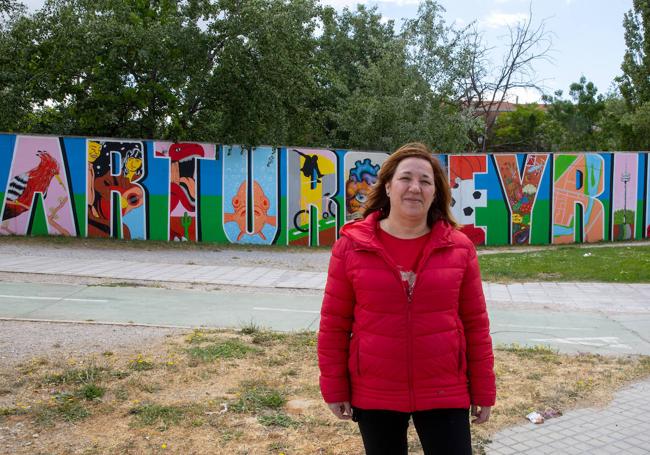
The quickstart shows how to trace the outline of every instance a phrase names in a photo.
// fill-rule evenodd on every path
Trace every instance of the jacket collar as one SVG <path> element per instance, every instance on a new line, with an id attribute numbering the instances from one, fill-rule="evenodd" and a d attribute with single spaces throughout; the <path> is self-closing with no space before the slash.
<path id="1" fill-rule="evenodd" d="M 353 240 L 361 247 L 365 249 L 381 250 L 385 249 L 378 239 L 377 230 L 380 229 L 379 224 L 380 213 L 378 211 L 368 215 L 365 219 L 351 222 L 344 225 L 339 233 Z M 438 220 L 434 224 L 430 232 L 428 241 L 424 250 L 425 257 L 432 249 L 445 247 L 453 244 L 451 237 L 454 228 L 443 220 Z"/>

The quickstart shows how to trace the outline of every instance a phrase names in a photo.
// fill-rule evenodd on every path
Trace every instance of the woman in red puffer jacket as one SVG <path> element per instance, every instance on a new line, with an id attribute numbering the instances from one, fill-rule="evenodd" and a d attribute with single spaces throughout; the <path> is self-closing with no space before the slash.
<path id="1" fill-rule="evenodd" d="M 451 196 L 448 182 L 440 163 L 422 143 L 412 143 L 401 147 L 384 162 L 368 200 L 363 220 L 346 224 L 333 248 L 321 314 L 318 348 L 321 392 L 336 417 L 358 421 L 367 454 L 407 454 L 407 423 L 411 416 L 426 454 L 471 455 L 469 412 L 475 417 L 474 424 L 488 421 L 496 393 L 491 337 L 476 253 L 472 242 L 458 230 L 450 211 Z"/>

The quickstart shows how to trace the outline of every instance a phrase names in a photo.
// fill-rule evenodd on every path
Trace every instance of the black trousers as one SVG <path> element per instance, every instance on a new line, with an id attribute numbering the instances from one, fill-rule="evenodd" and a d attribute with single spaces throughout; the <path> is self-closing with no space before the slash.
<path id="1" fill-rule="evenodd" d="M 437 409 L 408 413 L 384 410 L 368 410 L 353 408 L 353 420 L 358 423 L 362 437 L 366 455 L 408 455 L 407 434 L 410 416 L 412 418 L 425 455 L 472 455 L 468 409 Z"/>

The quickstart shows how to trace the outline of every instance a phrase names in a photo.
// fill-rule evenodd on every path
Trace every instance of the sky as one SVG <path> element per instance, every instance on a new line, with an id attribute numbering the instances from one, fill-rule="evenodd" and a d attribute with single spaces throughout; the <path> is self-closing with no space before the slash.
<path id="1" fill-rule="evenodd" d="M 601 94 L 609 91 L 615 77 L 621 74 L 620 67 L 625 49 L 622 21 L 624 13 L 632 8 L 632 0 L 438 0 L 447 11 L 442 15 L 448 24 L 454 23 L 459 27 L 475 23 L 478 29 L 483 32 L 486 43 L 493 48 L 494 63 L 500 62 L 501 54 L 508 42 L 508 26 L 514 26 L 532 12 L 533 26 L 544 20 L 546 30 L 550 32 L 552 40 L 551 61 L 538 61 L 534 67 L 537 79 L 541 81 L 545 93 L 550 94 L 561 88 L 567 97 L 569 85 L 583 75 L 595 84 Z M 353 9 L 358 2 L 370 6 L 376 6 L 384 18 L 394 20 L 397 27 L 401 25 L 402 19 L 414 17 L 417 13 L 419 0 L 381 0 L 360 2 L 355 0 L 321 0 L 321 3 L 332 5 L 340 11 L 345 7 Z M 536 91 L 520 91 L 512 95 L 512 102 L 537 102 L 540 96 Z M 44 0 L 22 0 L 30 9 L 35 10 L 43 5 Z"/>

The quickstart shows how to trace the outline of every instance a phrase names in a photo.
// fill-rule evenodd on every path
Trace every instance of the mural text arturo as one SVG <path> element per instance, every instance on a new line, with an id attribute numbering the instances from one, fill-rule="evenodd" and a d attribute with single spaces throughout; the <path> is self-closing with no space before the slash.
<path id="1" fill-rule="evenodd" d="M 387 153 L 298 147 L 248 147 L 202 143 L 0 134 L 0 235 L 51 235 L 177 241 L 318 246 L 333 244 L 343 223 L 359 216 Z M 648 152 L 603 152 L 599 153 L 571 153 L 436 155 L 448 172 L 452 193 L 452 210 L 462 229 L 477 245 L 548 244 L 609 241 L 650 238 L 650 180 Z"/>

